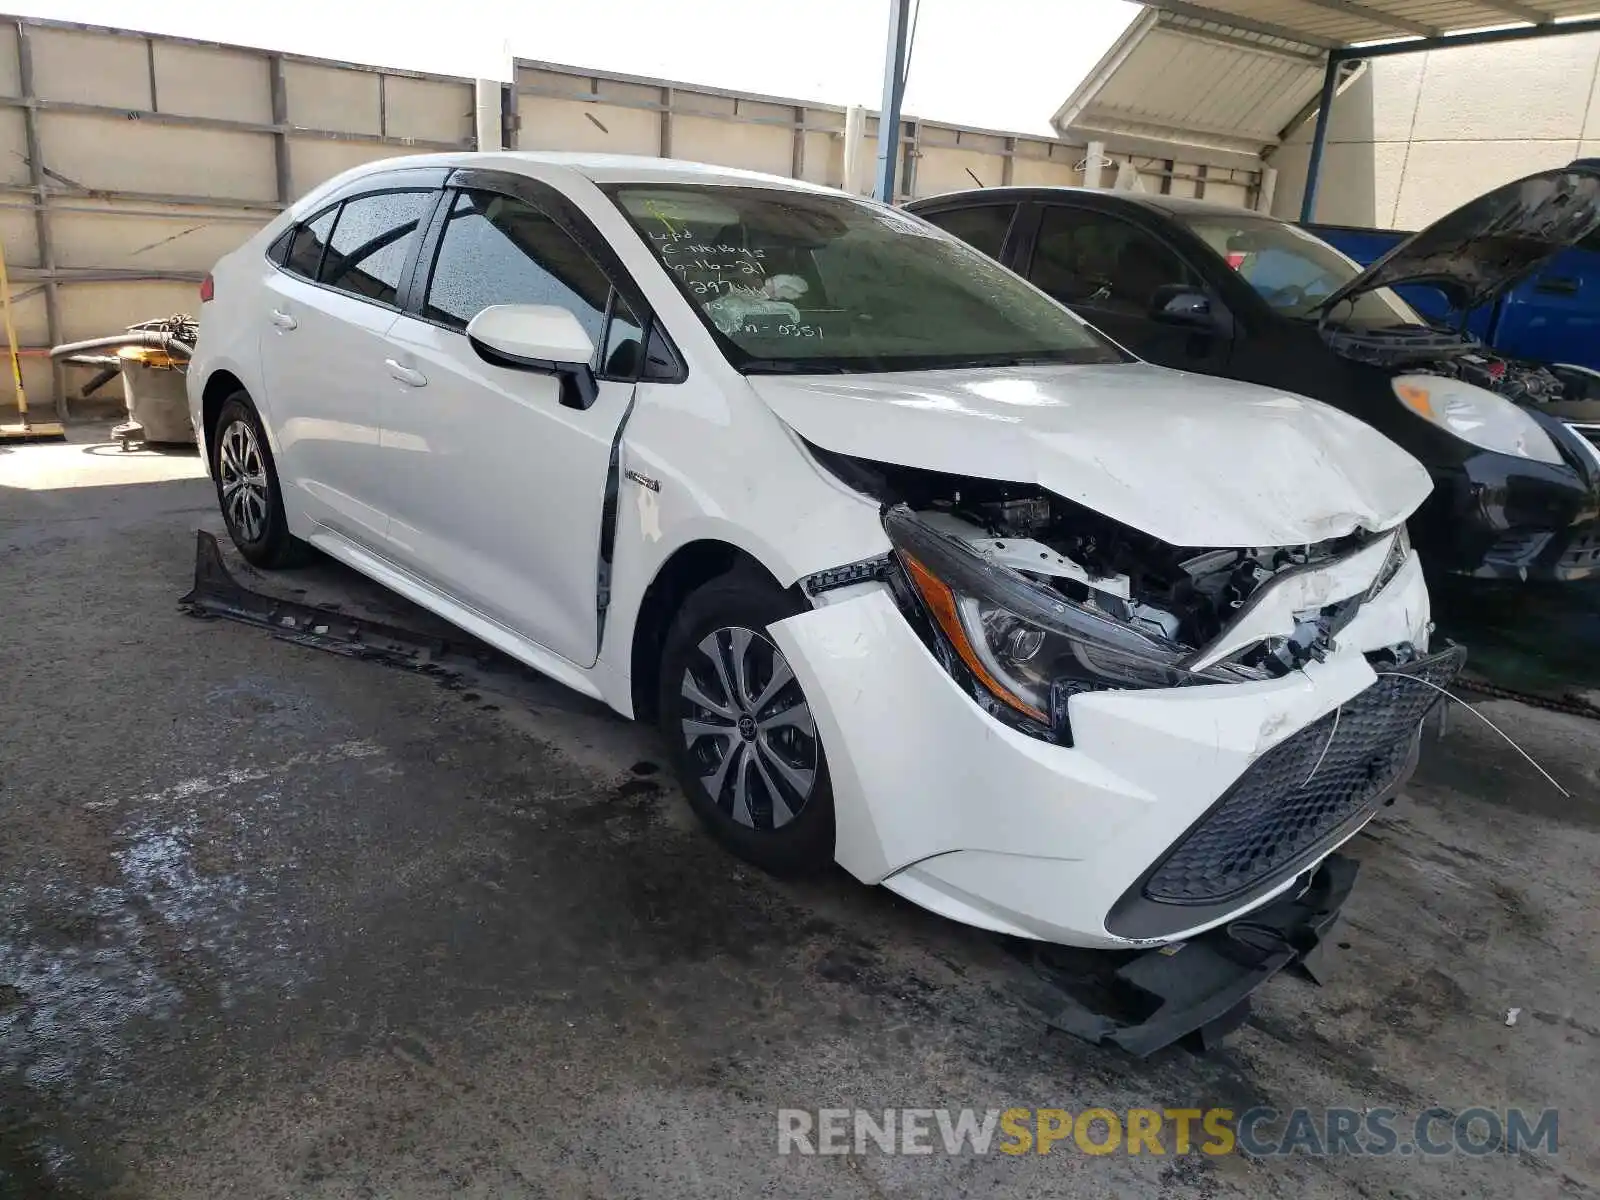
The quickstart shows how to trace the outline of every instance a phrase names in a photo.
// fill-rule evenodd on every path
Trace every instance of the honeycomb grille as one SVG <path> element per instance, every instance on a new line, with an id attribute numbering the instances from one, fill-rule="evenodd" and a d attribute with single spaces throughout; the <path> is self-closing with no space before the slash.
<path id="1" fill-rule="evenodd" d="M 1397 667 L 1387 667 L 1372 686 L 1260 757 L 1198 822 L 1177 842 L 1144 883 L 1144 896 L 1155 902 L 1194 905 L 1223 902 L 1299 869 L 1328 836 L 1373 804 L 1404 768 L 1420 722 L 1441 697 L 1434 687 L 1446 687 L 1464 663 L 1465 651 L 1453 649 Z"/>

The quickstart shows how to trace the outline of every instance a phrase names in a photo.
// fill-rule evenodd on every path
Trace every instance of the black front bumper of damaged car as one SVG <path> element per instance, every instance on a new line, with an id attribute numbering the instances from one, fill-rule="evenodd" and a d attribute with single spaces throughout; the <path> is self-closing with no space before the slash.
<path id="1" fill-rule="evenodd" d="M 1427 569 L 1489 579 L 1529 579 L 1565 582 L 1600 577 L 1600 451 L 1577 431 L 1551 418 L 1540 418 L 1563 455 L 1563 463 L 1549 464 L 1489 451 L 1475 452 L 1448 466 L 1432 465 L 1434 491 L 1408 523 Z"/>

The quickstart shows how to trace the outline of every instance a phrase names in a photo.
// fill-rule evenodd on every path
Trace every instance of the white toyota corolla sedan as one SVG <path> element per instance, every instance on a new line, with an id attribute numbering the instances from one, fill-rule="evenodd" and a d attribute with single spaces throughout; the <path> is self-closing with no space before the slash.
<path id="1" fill-rule="evenodd" d="M 1144 365 L 1018 277 L 922 220 L 839 192 L 763 175 L 661 160 L 511 153 L 431 156 L 372 163 L 324 184 L 219 263 L 207 281 L 189 399 L 231 536 L 252 564 L 278 567 L 313 546 L 619 713 L 658 722 L 694 811 L 735 854 L 775 871 L 839 864 L 956 921 L 1048 941 L 1102 947 L 1161 944 L 1222 923 L 1287 892 L 1401 786 L 1415 761 L 1420 721 L 1460 662 L 1456 650 L 1429 654 L 1429 599 L 1403 524 L 1431 487 L 1423 467 L 1365 425 L 1314 400 Z"/>

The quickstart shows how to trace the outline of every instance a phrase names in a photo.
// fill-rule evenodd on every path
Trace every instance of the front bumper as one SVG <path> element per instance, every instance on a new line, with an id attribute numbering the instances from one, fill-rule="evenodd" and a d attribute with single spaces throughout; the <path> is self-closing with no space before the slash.
<path id="1" fill-rule="evenodd" d="M 1600 448 L 1573 425 L 1543 417 L 1543 423 L 1567 460 L 1561 464 L 1545 464 L 1487 451 L 1474 453 L 1454 467 L 1434 469 L 1435 491 L 1409 523 L 1414 542 L 1423 548 L 1430 567 L 1480 578 L 1573 581 L 1600 576 Z"/>
<path id="2" fill-rule="evenodd" d="M 1161 904 L 1159 921 L 1120 922 L 1113 910 L 1257 761 L 1370 688 L 1378 679 L 1364 652 L 1408 642 L 1425 646 L 1430 612 L 1416 554 L 1379 595 L 1362 607 L 1327 660 L 1276 680 L 1152 691 L 1107 691 L 1072 698 L 1073 748 L 1055 746 L 1014 731 L 984 713 L 932 657 L 881 585 L 865 584 L 834 594 L 830 603 L 770 627 L 805 689 L 829 760 L 835 801 L 838 862 L 864 882 L 879 883 L 944 916 L 1003 933 L 1087 947 L 1129 947 L 1183 939 L 1271 900 L 1358 828 L 1381 797 L 1277 864 L 1266 878 L 1219 905 Z"/>

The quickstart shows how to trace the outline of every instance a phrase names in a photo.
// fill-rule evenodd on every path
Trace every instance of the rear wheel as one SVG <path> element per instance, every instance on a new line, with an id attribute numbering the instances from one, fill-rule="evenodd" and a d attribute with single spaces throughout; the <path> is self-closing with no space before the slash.
<path id="1" fill-rule="evenodd" d="M 255 566 L 272 569 L 296 565 L 306 559 L 309 547 L 289 532 L 278 477 L 262 423 L 248 394 L 241 390 L 226 398 L 221 408 L 211 441 L 212 473 L 222 514 L 230 535 L 243 556 Z"/>
<path id="2" fill-rule="evenodd" d="M 663 654 L 659 711 L 662 734 L 667 740 L 681 784 L 692 808 L 714 836 L 743 859 L 775 873 L 811 872 L 826 867 L 834 858 L 834 813 L 827 763 L 808 700 L 791 668 L 766 628 L 802 610 L 794 599 L 753 570 L 738 570 L 708 583 L 690 595 L 669 630 Z"/>

